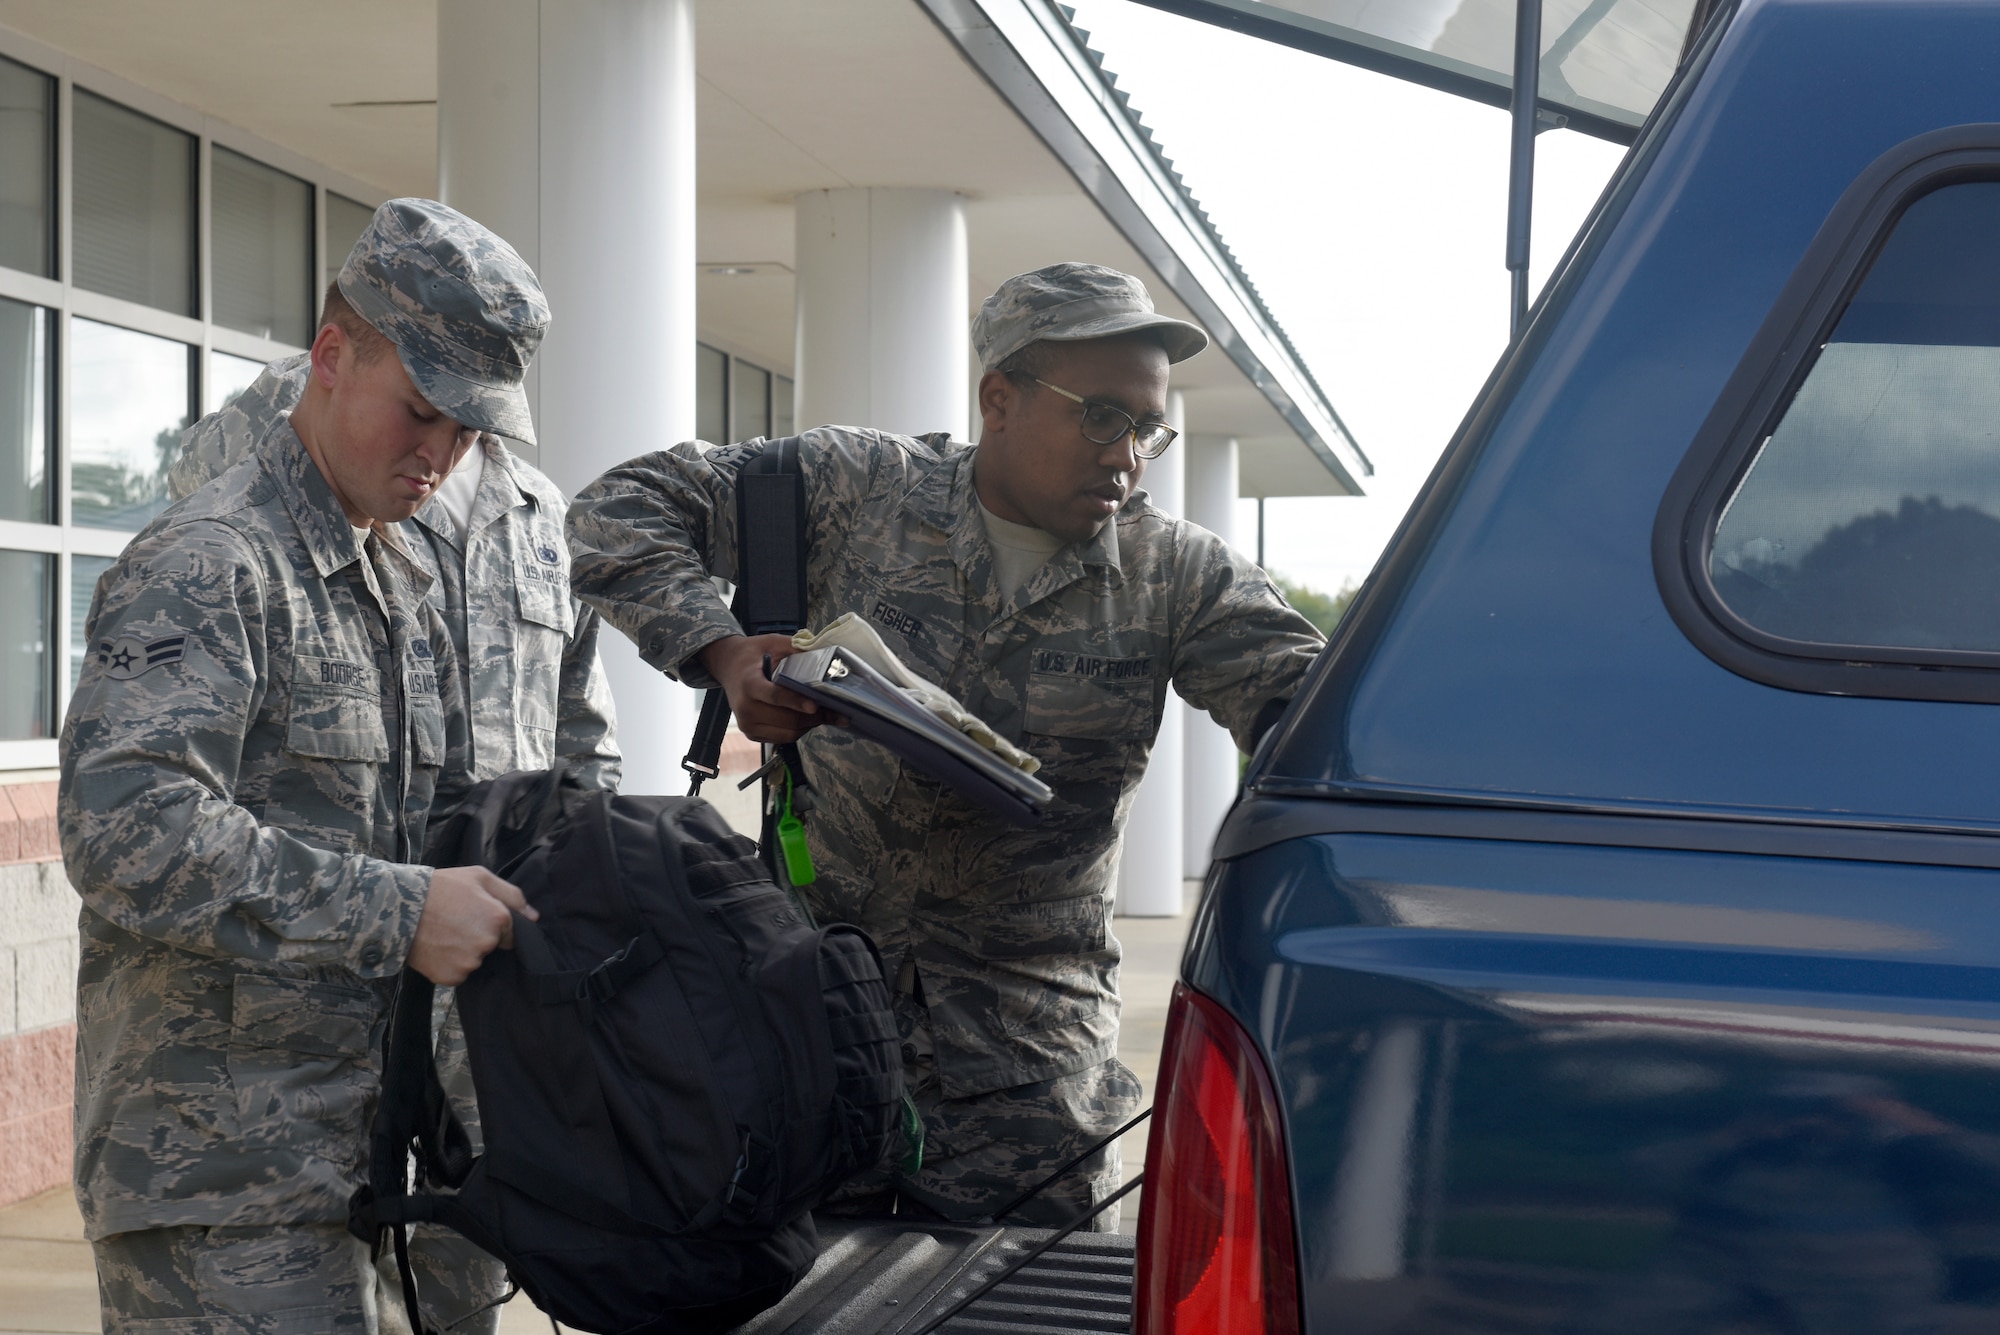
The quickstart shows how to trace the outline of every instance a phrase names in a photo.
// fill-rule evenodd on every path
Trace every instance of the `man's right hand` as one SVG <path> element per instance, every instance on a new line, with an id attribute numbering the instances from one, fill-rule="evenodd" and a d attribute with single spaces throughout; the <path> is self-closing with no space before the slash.
<path id="1" fill-rule="evenodd" d="M 439 986 L 454 986 L 464 981 L 494 948 L 512 948 L 512 912 L 534 921 L 539 915 L 527 902 L 518 888 L 481 866 L 435 869 L 430 888 L 406 964 Z"/>
<path id="2" fill-rule="evenodd" d="M 716 641 L 700 651 L 703 666 L 723 688 L 740 731 L 751 740 L 766 743 L 791 743 L 822 722 L 818 705 L 807 697 L 773 683 L 764 676 L 763 662 L 767 654 L 774 663 L 796 652 L 788 635 L 776 634 L 751 637 L 735 636 Z"/>

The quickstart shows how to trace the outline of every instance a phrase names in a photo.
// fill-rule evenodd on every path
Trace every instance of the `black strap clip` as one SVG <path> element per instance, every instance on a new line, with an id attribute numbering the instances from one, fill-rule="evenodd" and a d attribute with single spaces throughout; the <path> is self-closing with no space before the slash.
<path id="1" fill-rule="evenodd" d="M 608 957 L 582 977 L 577 987 L 577 1001 L 591 1000 L 600 1005 L 608 1004 L 618 993 L 623 972 L 622 966 L 631 958 L 640 939 L 635 937 L 616 953 Z"/>

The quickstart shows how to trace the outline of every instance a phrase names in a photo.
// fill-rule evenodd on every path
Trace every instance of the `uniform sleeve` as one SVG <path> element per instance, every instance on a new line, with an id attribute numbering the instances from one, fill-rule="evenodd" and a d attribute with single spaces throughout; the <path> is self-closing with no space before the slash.
<path id="1" fill-rule="evenodd" d="M 761 447 L 761 441 L 715 449 L 689 442 L 620 464 L 583 489 L 570 504 L 567 522 L 574 593 L 635 642 L 646 662 L 692 687 L 715 686 L 696 656 L 711 643 L 743 632 L 712 580 L 734 581 L 737 573 L 737 474 L 743 458 Z M 847 428 L 818 428 L 801 435 L 800 463 L 807 487 L 808 539 L 815 564 L 826 560 L 843 536 L 858 501 L 870 493 L 881 450 L 879 434 Z"/>
<path id="2" fill-rule="evenodd" d="M 603 620 L 588 606 L 577 609 L 574 632 L 566 644 L 560 668 L 555 749 L 558 758 L 568 762 L 585 788 L 616 791 L 622 775 L 622 756 L 616 741 L 614 700 L 597 650 Z"/>
<path id="3" fill-rule="evenodd" d="M 1240 750 L 1250 752 L 1275 712 L 1271 705 L 1291 699 L 1324 645 L 1323 634 L 1285 601 L 1263 570 L 1208 531 L 1191 524 L 1181 524 L 1182 549 L 1177 560 L 1173 682 L 1178 694 L 1229 730 Z"/>
<path id="4" fill-rule="evenodd" d="M 240 536 L 218 525 L 195 523 L 136 540 L 101 585 L 87 625 L 89 651 L 62 732 L 58 817 L 66 869 L 87 907 L 124 930 L 192 952 L 233 959 L 339 964 L 362 976 L 388 976 L 400 968 L 422 911 L 431 876 L 427 869 L 319 849 L 266 824 L 231 799 L 248 745 L 267 744 L 253 732 L 266 681 L 266 590 Z"/>

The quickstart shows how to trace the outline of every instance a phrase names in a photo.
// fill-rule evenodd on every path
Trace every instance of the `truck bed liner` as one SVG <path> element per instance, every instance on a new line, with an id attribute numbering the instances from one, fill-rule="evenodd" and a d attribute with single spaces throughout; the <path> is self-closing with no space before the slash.
<path id="1" fill-rule="evenodd" d="M 1052 1230 L 961 1226 L 894 1219 L 825 1219 L 819 1220 L 823 1253 L 812 1271 L 781 1303 L 740 1328 L 737 1335 L 908 1335 L 1051 1235 Z M 1130 1330 L 1135 1263 L 1135 1238 L 1122 1234 L 1080 1233 L 1070 1236 L 945 1325 L 940 1335 L 1121 1335 Z"/>

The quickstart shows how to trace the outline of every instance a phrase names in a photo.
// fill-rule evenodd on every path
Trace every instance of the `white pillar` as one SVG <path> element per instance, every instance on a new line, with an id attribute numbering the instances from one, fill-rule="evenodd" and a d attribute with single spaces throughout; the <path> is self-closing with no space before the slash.
<path id="1" fill-rule="evenodd" d="M 1184 868 L 1186 877 L 1197 880 L 1205 875 L 1217 830 L 1239 786 L 1239 753 L 1228 731 L 1201 712 L 1186 706 L 1184 801 Z M 1186 518 L 1240 549 L 1235 529 L 1239 482 L 1238 441 L 1225 437 L 1198 437 L 1175 443 L 1176 451 L 1185 446 Z"/>
<path id="2" fill-rule="evenodd" d="M 695 86 L 691 0 L 438 0 L 439 180 L 443 200 L 494 228 L 535 268 L 549 299 L 553 320 L 529 381 L 544 471 L 570 495 L 637 450 L 631 426 L 642 422 L 654 444 L 692 438 L 695 418 Z M 625 792 L 684 792 L 678 763 L 692 729 L 698 697 L 645 665 L 628 639 L 608 629 L 599 642 L 617 706 Z"/>
<path id="3" fill-rule="evenodd" d="M 795 200 L 796 272 L 795 419 L 800 428 L 831 423 L 874 427 L 907 435 L 947 430 L 955 439 L 967 439 L 969 386 L 968 248 L 963 196 L 946 190 L 862 187 L 808 192 Z"/>
<path id="4" fill-rule="evenodd" d="M 1183 739 L 1186 708 L 1171 690 L 1146 770 L 1136 794 L 1124 829 L 1116 912 L 1126 916 L 1175 917 L 1183 910 Z M 1148 464 L 1141 483 L 1155 507 L 1175 516 L 1184 514 L 1184 453 L 1173 447 L 1166 454 Z M 1177 427 L 1185 421 L 1181 394 L 1170 391 L 1167 408 L 1168 423 Z"/>

